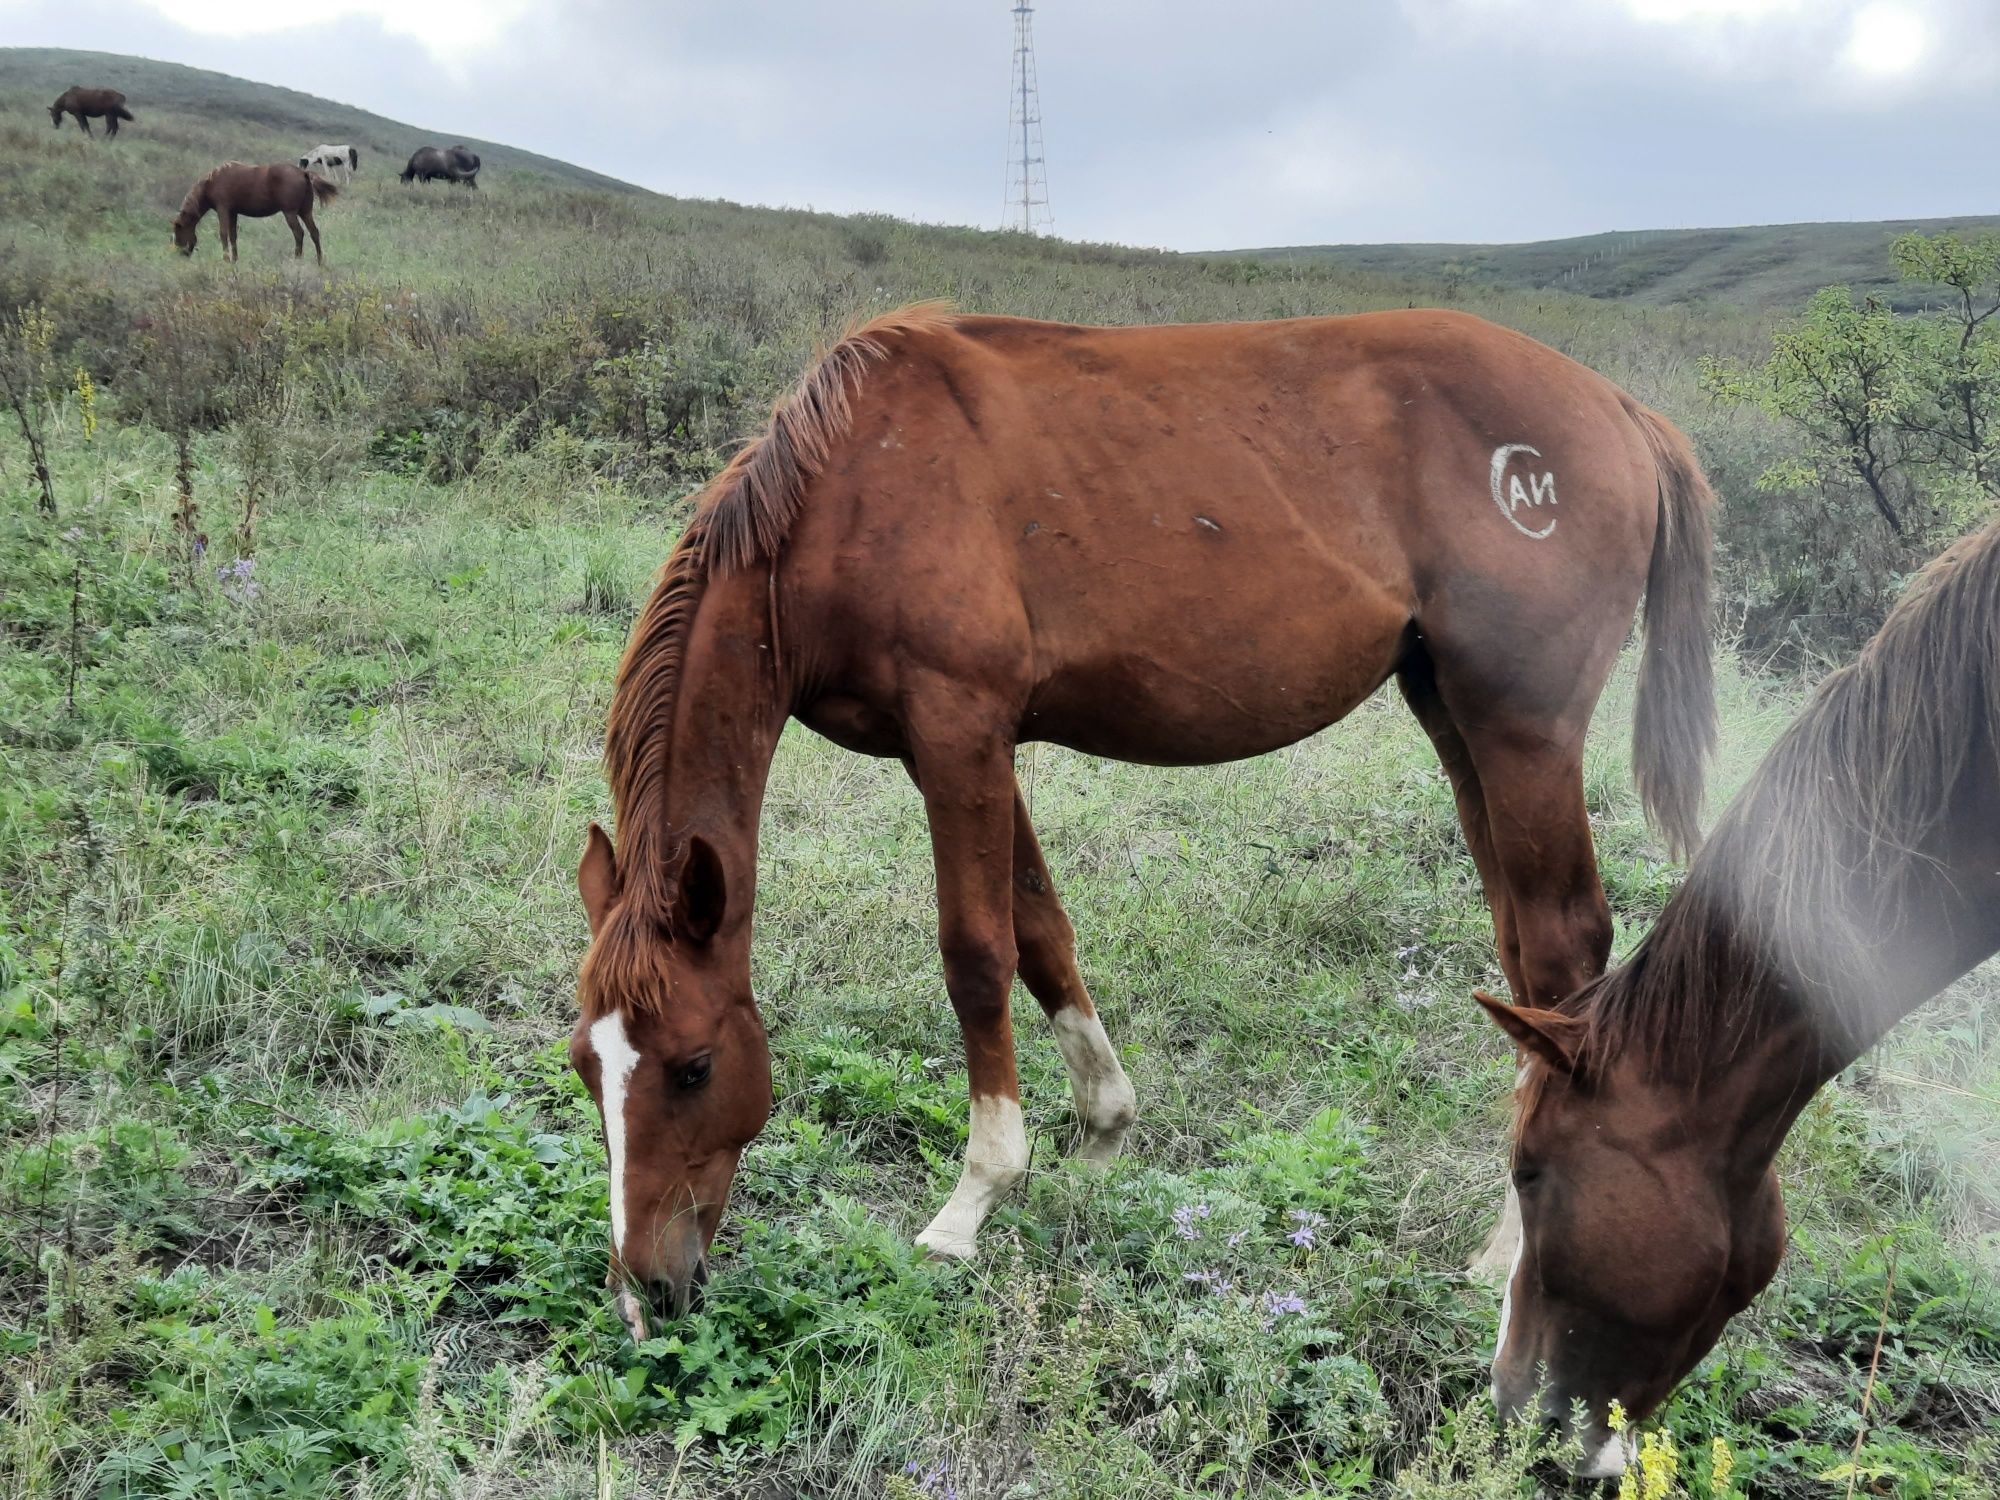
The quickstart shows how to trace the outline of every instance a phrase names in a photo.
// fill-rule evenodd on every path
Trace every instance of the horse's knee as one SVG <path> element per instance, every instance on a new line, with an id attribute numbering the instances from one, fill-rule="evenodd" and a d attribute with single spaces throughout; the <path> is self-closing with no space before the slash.
<path id="1" fill-rule="evenodd" d="M 948 994 L 963 1020 L 1004 1012 L 1019 957 L 1011 934 L 965 931 L 943 934 L 940 947 Z"/>

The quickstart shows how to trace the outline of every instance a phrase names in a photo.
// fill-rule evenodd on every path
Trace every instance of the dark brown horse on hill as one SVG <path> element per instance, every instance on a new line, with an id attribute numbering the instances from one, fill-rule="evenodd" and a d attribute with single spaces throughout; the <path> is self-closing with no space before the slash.
<path id="1" fill-rule="evenodd" d="M 412 154 L 398 179 L 404 184 L 420 181 L 443 180 L 476 189 L 481 162 L 478 155 L 462 145 L 455 145 L 448 148 L 422 147 Z"/>
<path id="2" fill-rule="evenodd" d="M 1772 1161 L 1811 1095 L 1915 1007 L 2000 949 L 2000 523 L 1957 545 L 1923 573 L 1855 664 L 1831 676 L 1724 815 L 1660 920 L 1625 964 L 1550 1010 L 1481 1001 L 1529 1058 L 1520 1089 L 1513 1172 L 1525 1230 L 1509 1281 L 1494 1364 L 1494 1397 L 1518 1414 L 1541 1388 L 1550 1419 L 1566 1424 L 1573 1402 L 1587 1408 L 1587 1473 L 1619 1473 L 1628 1455 L 1605 1421 L 1613 1399 L 1636 1421 L 1650 1415 L 1774 1274 L 1783 1253 L 1786 1221 Z"/>
<path id="3" fill-rule="evenodd" d="M 642 1330 L 645 1287 L 687 1305 L 741 1155 L 771 1109 L 769 1055 L 749 976 L 760 806 L 778 735 L 789 717 L 854 751 L 904 761 L 931 824 L 945 985 L 963 1031 L 972 1099 L 963 1178 L 919 1241 L 940 1255 L 970 1256 L 980 1222 L 1029 1165 L 1008 1009 L 1016 971 L 1047 1013 L 1071 1077 L 1085 1157 L 1110 1157 L 1134 1119 L 1134 1096 L 1076 966 L 1072 936 L 1015 780 L 1015 747 L 1037 739 L 1144 764 L 1209 764 L 1276 750 L 1335 722 L 1394 677 L 1444 762 L 1499 933 L 1502 966 L 1522 1001 L 1548 1005 L 1602 971 L 1612 932 L 1594 856 L 1580 770 L 1587 723 L 1644 591 L 1647 603 L 1634 757 L 1645 802 L 1675 845 L 1692 840 L 1713 717 L 1708 649 L 1709 493 L 1684 437 L 1596 374 L 1527 338 L 1458 313 L 1426 311 L 1243 324 L 1096 329 L 917 308 L 876 320 L 838 342 L 710 488 L 669 560 L 620 666 L 605 746 L 619 845 L 593 825 L 578 877 L 592 932 L 570 1056 L 600 1107 L 608 1145 L 613 1268 L 621 1314 Z"/>
<path id="4" fill-rule="evenodd" d="M 90 118 L 103 118 L 107 121 L 106 137 L 115 137 L 119 132 L 120 121 L 133 121 L 134 115 L 125 107 L 126 97 L 121 91 L 100 88 L 95 89 L 72 86 L 49 106 L 53 125 L 59 129 L 65 114 L 73 115 L 85 135 L 91 135 Z"/>
<path id="5" fill-rule="evenodd" d="M 172 224 L 175 246 L 186 256 L 196 249 L 198 223 L 211 209 L 217 213 L 220 237 L 228 260 L 237 260 L 237 218 L 283 215 L 295 238 L 295 257 L 302 257 L 305 231 L 311 234 L 317 260 L 323 262 L 320 236 L 313 215 L 314 204 L 326 204 L 338 196 L 336 187 L 288 162 L 260 166 L 229 162 L 211 171 L 191 188 Z"/>

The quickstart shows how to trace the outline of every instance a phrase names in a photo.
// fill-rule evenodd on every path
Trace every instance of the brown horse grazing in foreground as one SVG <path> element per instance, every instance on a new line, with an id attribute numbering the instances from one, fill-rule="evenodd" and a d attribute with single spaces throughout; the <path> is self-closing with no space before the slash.
<path id="1" fill-rule="evenodd" d="M 282 213 L 295 238 L 295 258 L 302 258 L 305 231 L 311 234 L 317 260 L 324 263 L 320 237 L 313 215 L 313 205 L 330 202 L 338 195 L 335 186 L 289 163 L 257 166 L 227 162 L 200 179 L 189 192 L 173 222 L 174 244 L 186 256 L 196 249 L 198 223 L 212 208 L 217 214 L 220 237 L 228 260 L 237 260 L 237 217 L 266 217 Z"/>
<path id="2" fill-rule="evenodd" d="M 1581 1440 L 1591 1475 L 1617 1474 L 1628 1457 L 1605 1420 L 1615 1398 L 1636 1422 L 1652 1413 L 1777 1270 L 1786 1227 L 1773 1158 L 1810 1096 L 1920 1003 L 2000 949 L 2000 523 L 1957 545 L 1923 573 L 1855 664 L 1831 676 L 1726 812 L 1657 924 L 1626 963 L 1553 1009 L 1517 1008 L 1479 997 L 1525 1054 L 1513 1158 L 1524 1232 L 1510 1277 L 1493 1369 L 1495 1397 L 1505 1412 L 1521 1413 L 1540 1387 L 1549 1419 L 1565 1425 L 1576 1401 L 1591 1415 Z"/>
<path id="3" fill-rule="evenodd" d="M 1692 839 L 1713 715 L 1708 651 L 1709 495 L 1685 438 L 1596 374 L 1527 338 L 1458 313 L 1427 311 L 1238 324 L 1089 329 L 923 307 L 877 319 L 839 342 L 707 491 L 636 627 L 618 673 L 605 746 L 619 845 L 593 825 L 578 876 L 591 930 L 570 1057 L 600 1107 L 608 1145 L 613 1285 L 634 1332 L 646 1327 L 640 1288 L 664 1289 L 678 1312 L 699 1278 L 739 1157 L 772 1106 L 767 1038 L 750 989 L 750 937 L 761 801 L 780 730 L 792 716 L 843 747 L 905 762 L 931 825 L 945 982 L 966 1046 L 972 1125 L 961 1182 L 919 1241 L 939 1255 L 970 1256 L 981 1221 L 1029 1165 L 1008 1009 L 1016 971 L 1047 1013 L 1070 1074 L 1086 1158 L 1110 1157 L 1134 1120 L 1134 1095 L 1093 1007 L 1014 773 L 1016 745 L 1042 739 L 1101 756 L 1161 765 L 1227 762 L 1289 745 L 1343 717 L 1393 676 L 1442 757 L 1495 920 L 1506 977 L 1524 1002 L 1550 1004 L 1602 970 L 1612 930 L 1594 859 L 1580 770 L 1587 723 L 1642 595 L 1648 600 L 1635 755 L 1644 800 L 1676 845 Z"/>
<path id="4" fill-rule="evenodd" d="M 49 106 L 53 125 L 59 129 L 65 114 L 73 115 L 84 134 L 92 135 L 88 119 L 96 117 L 107 121 L 106 137 L 115 137 L 119 132 L 120 121 L 132 121 L 136 117 L 125 108 L 126 97 L 122 92 L 111 89 L 94 89 L 72 86 Z"/>

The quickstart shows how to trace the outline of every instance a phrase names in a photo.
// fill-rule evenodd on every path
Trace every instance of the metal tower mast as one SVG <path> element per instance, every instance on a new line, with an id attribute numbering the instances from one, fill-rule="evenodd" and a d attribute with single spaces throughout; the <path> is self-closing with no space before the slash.
<path id="1" fill-rule="evenodd" d="M 1031 235 L 1052 229 L 1046 177 L 1041 115 L 1033 47 L 1031 0 L 1017 0 L 1011 9 L 1015 20 L 1010 107 L 1008 183 L 1005 212 L 1009 226 Z"/>

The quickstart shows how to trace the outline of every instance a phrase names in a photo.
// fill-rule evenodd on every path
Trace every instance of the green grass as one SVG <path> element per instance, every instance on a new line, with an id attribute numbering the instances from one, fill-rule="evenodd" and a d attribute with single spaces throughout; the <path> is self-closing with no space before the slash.
<path id="1" fill-rule="evenodd" d="M 1458 1273 L 1500 1201 L 1510 1059 L 1468 992 L 1498 983 L 1489 931 L 1439 768 L 1393 696 L 1288 752 L 1231 767 L 1172 772 L 1024 751 L 1035 816 L 1142 1114 L 1125 1161 L 1102 1175 L 1067 1164 L 1068 1085 L 1033 1003 L 1015 1012 L 1035 1171 L 965 1268 L 922 1262 L 909 1243 L 952 1185 L 964 1136 L 964 1071 L 940 981 L 922 810 L 901 772 L 790 731 L 767 800 L 753 970 L 776 1054 L 777 1113 L 745 1161 L 705 1310 L 635 1349 L 603 1298 L 604 1164 L 592 1107 L 563 1064 L 584 930 L 571 875 L 587 820 L 609 814 L 597 759 L 610 675 L 632 616 L 697 484 L 824 331 L 855 311 L 921 294 L 1092 321 L 1268 315 L 1430 301 L 1439 287 L 1335 268 L 1253 266 L 608 192 L 510 168 L 474 195 L 407 194 L 375 177 L 327 214 L 333 269 L 294 267 L 251 225 L 237 270 L 167 255 L 162 225 L 192 172 L 266 126 L 164 91 L 111 149 L 48 131 L 16 52 L 1 66 L 0 133 L 0 311 L 39 301 L 58 331 L 36 418 L 48 436 L 61 514 L 39 517 L 16 431 L 0 430 L 0 1475 L 17 1495 L 1051 1495 L 1516 1495 L 1527 1455 L 1498 1449 L 1481 1415 L 1496 1298 Z M 1731 1442 L 1740 1493 L 1832 1497 L 1856 1438 L 1870 1493 L 1991 1494 L 2000 1376 L 1994 1225 L 2000 1082 L 1989 970 L 1929 1006 L 1809 1108 L 1783 1159 L 1795 1230 L 1785 1269 L 1664 1414 L 1704 1495 L 1708 1439 Z M 1755 348 L 1740 319 L 1476 288 L 1467 303 L 1579 353 L 1695 427 L 1717 474 L 1756 473 L 1768 433 L 1695 397 L 1693 357 Z M 1598 718 L 1586 781 L 1622 948 L 1660 908 L 1677 877 L 1639 821 L 1629 779 L 1630 673 L 1620 672 Z M 1804 685 L 1724 664 L 1723 792 L 1740 782 L 1801 700 Z M 208 554 L 194 567 L 172 525 L 176 380 L 214 403 L 189 429 Z M 218 576 L 250 481 L 264 492 L 250 589 Z M 167 369 L 149 339 L 165 317 L 237 354 Z M 88 439 L 69 367 L 92 372 L 102 425 Z"/>
<path id="2" fill-rule="evenodd" d="M 1823 286 L 1841 284 L 1906 312 L 1929 305 L 1936 292 L 1899 281 L 1888 261 L 1891 242 L 1904 233 L 1973 233 L 2000 228 L 2000 217 L 1969 216 L 1946 219 L 1622 231 L 1513 245 L 1421 244 L 1306 246 L 1228 252 L 1229 256 L 1306 263 L 1326 263 L 1397 276 L 1416 276 L 1480 287 L 1544 288 L 1574 294 L 1654 304 L 1713 302 L 1762 309 L 1794 308 Z"/>

